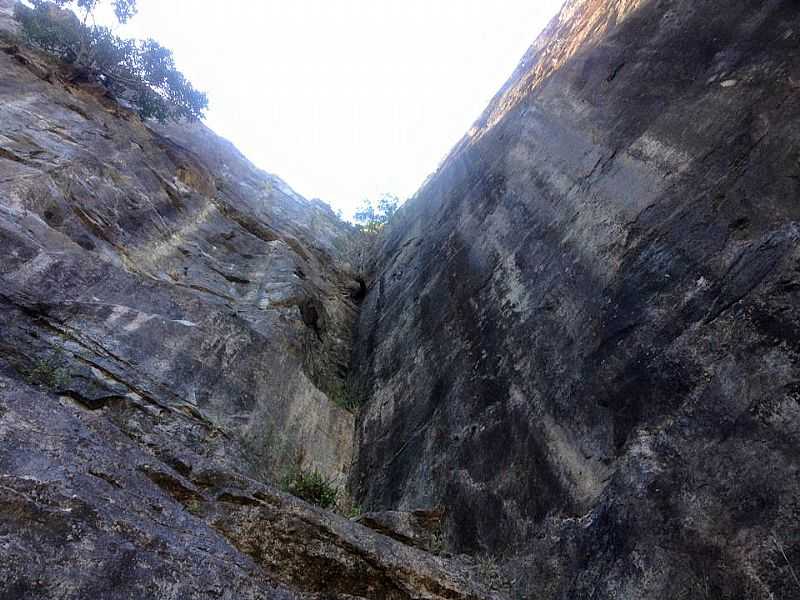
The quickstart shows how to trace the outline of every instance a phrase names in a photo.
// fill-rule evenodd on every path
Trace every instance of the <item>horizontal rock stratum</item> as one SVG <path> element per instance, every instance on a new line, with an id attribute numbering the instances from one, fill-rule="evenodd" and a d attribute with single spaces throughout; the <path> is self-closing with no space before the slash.
<path id="1" fill-rule="evenodd" d="M 795 0 L 570 0 L 532 46 L 513 75 L 443 164 L 383 230 L 361 272 L 347 260 L 356 233 L 320 201 L 306 200 L 199 123 L 162 125 L 143 121 L 100 87 L 73 83 L 69 67 L 25 46 L 11 17 L 13 2 L 0 0 L 0 600 L 101 599 L 630 599 L 787 599 L 800 597 L 800 7 Z M 347 492 L 366 514 L 351 520 L 280 491 L 275 484 L 292 468 L 315 470 Z M 341 407 L 341 393 L 356 393 L 363 405 L 356 416 Z"/>

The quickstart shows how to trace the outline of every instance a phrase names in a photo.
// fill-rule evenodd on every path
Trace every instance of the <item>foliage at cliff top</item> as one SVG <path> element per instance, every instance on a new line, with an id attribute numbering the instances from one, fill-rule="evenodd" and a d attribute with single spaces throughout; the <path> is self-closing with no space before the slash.
<path id="1" fill-rule="evenodd" d="M 397 210 L 400 204 L 399 198 L 392 194 L 384 194 L 376 201 L 372 201 L 365 199 L 359 209 L 355 212 L 353 217 L 357 224 L 365 233 L 374 234 L 381 230 L 394 214 Z"/>
<path id="2" fill-rule="evenodd" d="M 79 77 L 101 83 L 117 97 L 135 106 L 142 118 L 154 118 L 160 121 L 201 118 L 209 103 L 206 94 L 197 90 L 176 67 L 172 52 L 152 39 L 142 41 L 120 38 L 110 28 L 94 24 L 95 11 L 102 3 L 110 5 L 119 23 L 126 23 L 136 12 L 136 0 L 30 0 L 30 6 L 18 2 L 15 9 L 15 18 L 19 21 L 28 42 L 74 66 Z"/>

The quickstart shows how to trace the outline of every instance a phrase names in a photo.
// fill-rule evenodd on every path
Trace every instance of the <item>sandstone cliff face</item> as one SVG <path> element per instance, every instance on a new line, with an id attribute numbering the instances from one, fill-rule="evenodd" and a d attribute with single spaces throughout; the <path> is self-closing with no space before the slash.
<path id="1" fill-rule="evenodd" d="M 315 469 L 342 485 L 351 462 L 354 416 L 333 402 L 347 375 L 359 284 L 341 254 L 352 233 L 324 204 L 299 197 L 280 179 L 256 169 L 230 145 L 200 124 L 162 126 L 144 122 L 98 88 L 70 83 L 71 70 L 20 44 L 11 16 L 13 3 L 0 0 L 0 599 L 151 598 L 495 598 L 474 580 L 474 570 L 410 547 L 279 492 L 271 484 L 292 466 Z"/>
<path id="2" fill-rule="evenodd" d="M 800 10 L 794 1 L 572 0 L 549 26 L 478 122 L 396 219 L 385 236 L 359 323 L 354 366 L 369 399 L 357 422 L 357 459 L 350 483 L 356 496 L 372 511 L 446 506 L 445 539 L 453 550 L 501 555 L 520 598 L 793 598 L 800 593 L 800 330 Z"/>

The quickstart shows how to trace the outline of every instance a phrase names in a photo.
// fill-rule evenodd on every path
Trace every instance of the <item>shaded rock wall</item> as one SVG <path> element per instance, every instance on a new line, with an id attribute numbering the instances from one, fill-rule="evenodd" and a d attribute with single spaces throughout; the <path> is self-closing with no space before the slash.
<path id="1" fill-rule="evenodd" d="M 370 511 L 446 506 L 446 541 L 454 550 L 501 555 L 521 597 L 586 598 L 793 598 L 800 590 L 791 573 L 800 567 L 800 363 L 800 221 L 800 10 L 794 1 L 580 0 L 568 1 L 476 124 L 388 229 L 359 322 L 354 368 L 369 399 L 358 420 L 357 461 L 350 481 L 354 493 Z"/>

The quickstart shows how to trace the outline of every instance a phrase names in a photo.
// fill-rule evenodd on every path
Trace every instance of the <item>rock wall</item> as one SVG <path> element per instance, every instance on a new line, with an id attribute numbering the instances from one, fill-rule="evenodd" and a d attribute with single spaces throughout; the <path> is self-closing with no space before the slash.
<path id="1" fill-rule="evenodd" d="M 579 598 L 794 598 L 800 591 L 800 204 L 800 10 L 794 0 L 569 0 L 477 123 L 390 225 L 375 250 L 369 292 L 358 310 L 363 285 L 345 259 L 353 234 L 325 205 L 299 197 L 279 178 L 261 171 L 202 125 L 146 124 L 101 88 L 75 82 L 70 69 L 24 46 L 10 17 L 12 2 L 0 0 L 0 598 L 381 598 L 392 599 Z M 296 464 L 348 483 L 367 513 L 354 522 L 281 493 L 270 483 Z M 353 452 L 354 416 L 336 403 L 363 399 Z"/>
<path id="2" fill-rule="evenodd" d="M 354 279 L 336 249 L 350 233 L 327 206 L 301 198 L 278 178 L 257 170 L 229 144 L 201 125 L 146 125 L 99 89 L 68 84 L 69 68 L 51 63 L 8 38 L 0 48 L 0 205 L 2 361 L 22 376 L 64 374 L 52 389 L 91 410 L 103 410 L 125 430 L 173 464 L 183 464 L 186 447 L 248 469 L 251 474 L 275 479 L 296 462 L 342 480 L 351 460 L 353 416 L 325 396 L 340 387 L 349 362 L 351 329 L 356 307 L 349 296 Z"/>
<path id="3" fill-rule="evenodd" d="M 357 424 L 357 458 L 351 478 L 353 493 L 370 510 L 445 508 L 445 541 L 452 550 L 496 555 L 520 598 L 791 598 L 800 592 L 800 362 L 800 11 L 795 1 L 570 0 L 542 34 L 489 108 L 387 230 L 359 321 L 354 366 L 367 401 Z"/>
<path id="4" fill-rule="evenodd" d="M 163 125 L 142 121 L 99 86 L 75 83 L 71 69 L 23 45 L 11 16 L 14 3 L 0 0 L 0 599 L 292 599 L 423 598 L 432 600 L 502 598 L 479 583 L 473 567 L 407 546 L 331 512 L 316 509 L 270 485 L 294 466 L 315 470 L 342 486 L 351 463 L 354 416 L 339 405 L 348 370 L 359 283 L 342 254 L 352 243 L 352 231 L 326 205 L 299 197 L 281 179 L 258 170 L 230 145 L 200 124 Z"/>
<path id="5" fill-rule="evenodd" d="M 395 600 L 502 600 L 506 597 L 481 585 L 475 566 L 440 557 L 398 542 L 329 511 L 320 510 L 223 465 L 213 457 L 192 455 L 179 467 L 163 461 L 151 447 L 118 426 L 105 411 L 89 411 L 0 372 L 0 597 L 4 600 L 62 600 L 151 598 L 161 600 L 196 600 L 214 598 L 229 600 L 338 600 L 378 599 Z"/>

